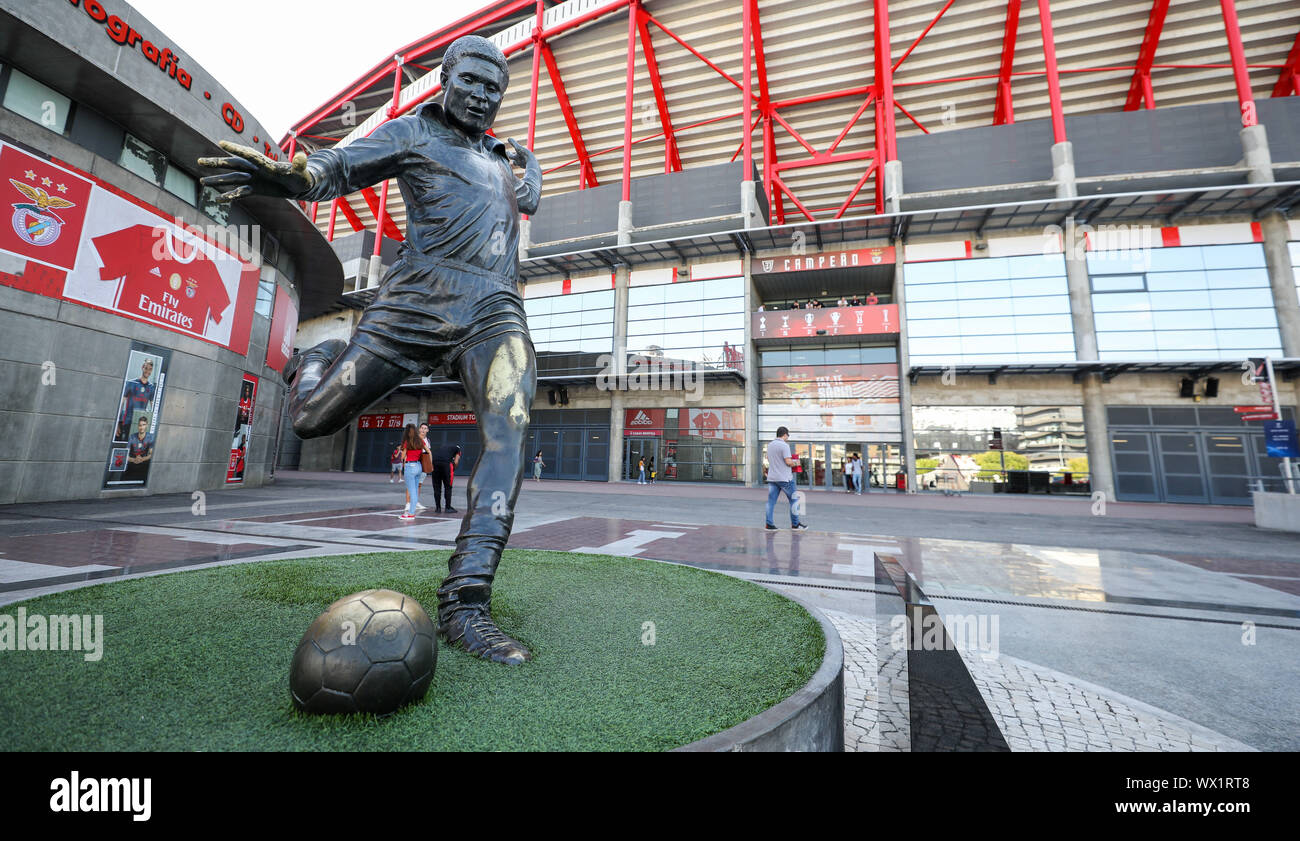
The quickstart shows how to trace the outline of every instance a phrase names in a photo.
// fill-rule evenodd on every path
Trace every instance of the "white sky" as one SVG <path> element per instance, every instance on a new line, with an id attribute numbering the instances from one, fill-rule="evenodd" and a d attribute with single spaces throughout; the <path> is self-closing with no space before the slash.
<path id="1" fill-rule="evenodd" d="M 128 0 L 142 14 L 231 92 L 235 99 L 270 132 L 272 142 L 280 139 L 291 125 L 401 47 L 483 7 L 487 0 Z"/>

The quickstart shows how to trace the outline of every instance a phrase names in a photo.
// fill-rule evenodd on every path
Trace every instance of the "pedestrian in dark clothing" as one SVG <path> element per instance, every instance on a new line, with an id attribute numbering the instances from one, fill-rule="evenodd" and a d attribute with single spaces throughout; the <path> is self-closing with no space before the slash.
<path id="1" fill-rule="evenodd" d="M 442 513 L 444 509 L 448 513 L 459 513 L 452 505 L 452 491 L 454 479 L 454 465 L 458 462 L 462 449 L 459 445 L 448 444 L 438 449 L 435 453 L 433 459 L 433 492 L 435 504 L 435 513 Z"/>

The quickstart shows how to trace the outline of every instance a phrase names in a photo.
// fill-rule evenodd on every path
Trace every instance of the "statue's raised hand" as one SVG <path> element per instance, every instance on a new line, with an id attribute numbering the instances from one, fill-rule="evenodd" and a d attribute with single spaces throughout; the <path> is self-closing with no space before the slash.
<path id="1" fill-rule="evenodd" d="M 198 165 L 210 169 L 230 171 L 203 177 L 200 182 L 205 186 L 224 191 L 217 200 L 227 202 L 250 195 L 266 195 L 281 198 L 293 198 L 306 192 L 313 185 L 313 179 L 306 167 L 307 154 L 300 152 L 289 162 L 274 161 L 252 148 L 220 140 L 219 146 L 232 155 L 224 157 L 206 157 L 198 159 Z"/>
<path id="2" fill-rule="evenodd" d="M 513 165 L 522 169 L 527 169 L 530 162 L 536 165 L 536 159 L 532 152 L 525 146 L 512 138 L 507 141 L 513 149 L 513 153 L 509 156 Z"/>

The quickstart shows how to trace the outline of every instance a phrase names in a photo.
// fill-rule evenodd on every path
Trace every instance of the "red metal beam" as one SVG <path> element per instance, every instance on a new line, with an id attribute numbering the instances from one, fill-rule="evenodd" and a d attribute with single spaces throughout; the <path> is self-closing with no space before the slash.
<path id="1" fill-rule="evenodd" d="M 1137 63 L 1123 110 L 1129 111 L 1144 108 L 1150 109 L 1155 107 L 1150 75 L 1152 66 L 1169 6 L 1171 0 L 1154 0 L 1147 26 L 1139 53 Z"/>
<path id="2" fill-rule="evenodd" d="M 883 149 L 885 162 L 897 159 L 895 129 L 893 112 L 894 108 L 892 70 L 890 54 L 890 34 L 888 12 L 888 0 L 874 0 L 874 15 L 873 24 L 876 52 L 876 71 L 875 75 L 876 97 L 881 106 L 877 112 L 883 117 L 876 127 L 876 149 Z"/>
<path id="3" fill-rule="evenodd" d="M 900 111 L 925 134 L 931 133 L 899 102 L 895 99 L 895 107 Z"/>
<path id="4" fill-rule="evenodd" d="M 851 205 L 854 199 L 868 180 L 877 169 L 877 161 L 873 160 L 872 164 L 868 167 L 846 199 L 836 212 L 833 218 L 840 219 Z"/>
<path id="5" fill-rule="evenodd" d="M 366 187 L 359 191 L 366 203 L 372 214 L 380 223 L 377 229 L 383 231 L 384 235 L 397 241 L 404 241 L 404 236 L 391 219 L 387 217 L 385 205 L 372 187 Z M 350 207 L 345 207 L 344 212 L 346 216 L 350 210 Z M 387 190 L 387 181 L 385 181 L 382 189 Z"/>
<path id="6" fill-rule="evenodd" d="M 720 75 L 735 87 L 742 88 L 742 84 L 724 71 L 660 22 L 652 15 L 645 13 L 645 19 L 654 25 Z"/>
<path id="7" fill-rule="evenodd" d="M 1241 113 L 1241 122 L 1243 127 L 1253 126 L 1258 123 L 1240 32 L 1235 6 L 1235 0 L 1220 0 L 1235 82 Z"/>
<path id="8" fill-rule="evenodd" d="M 1300 94 L 1300 34 L 1298 34 L 1272 93 L 1272 97 Z"/>
<path id="9" fill-rule="evenodd" d="M 330 215 L 327 236 L 327 241 L 332 242 L 334 238 L 336 224 L 338 205 L 339 200 L 336 198 L 331 200 L 330 205 Z"/>
<path id="10" fill-rule="evenodd" d="M 858 160 L 875 159 L 878 154 L 876 150 L 865 150 L 858 152 L 831 154 L 817 154 L 807 158 L 784 161 L 776 163 L 774 169 L 778 172 L 793 169 Z"/>
<path id="11" fill-rule="evenodd" d="M 631 160 L 632 144 L 632 113 L 634 94 L 635 54 L 635 44 L 637 33 L 637 10 L 640 0 L 634 0 L 629 4 L 628 19 L 628 30 L 626 48 L 626 74 L 622 179 L 622 201 L 630 201 Z"/>
<path id="12" fill-rule="evenodd" d="M 352 208 L 349 201 L 346 197 L 339 197 L 337 200 L 337 206 L 351 226 L 354 232 L 363 231 L 365 227 L 356 213 Z"/>
<path id="13" fill-rule="evenodd" d="M 543 41 L 539 51 L 546 65 L 548 76 L 551 81 L 580 164 L 580 188 L 599 186 L 591 159 L 584 142 L 555 58 L 549 44 Z"/>
<path id="14" fill-rule="evenodd" d="M 1038 5 L 1049 98 L 1051 109 L 1054 143 L 1060 143 L 1067 140 L 1063 116 L 1063 109 L 1049 4 L 1049 0 L 1038 0 Z"/>
<path id="15" fill-rule="evenodd" d="M 843 140 L 861 116 L 874 100 L 874 94 L 869 94 L 862 104 L 848 122 L 829 148 L 827 152 L 833 152 Z"/>
<path id="16" fill-rule="evenodd" d="M 792 203 L 811 221 L 816 221 L 811 213 L 798 199 L 778 176 L 774 175 L 773 179 L 775 187 L 789 197 Z"/>
<path id="17" fill-rule="evenodd" d="M 956 0 L 949 0 L 932 20 L 905 51 L 902 55 L 892 66 L 892 71 L 897 71 L 898 68 L 922 40 L 938 22 L 953 4 Z"/>
<path id="18" fill-rule="evenodd" d="M 535 143 L 536 127 L 541 58 L 543 42 L 541 36 L 543 26 L 544 0 L 537 0 L 534 26 L 532 34 L 532 47 L 533 51 L 531 69 L 530 102 L 528 124 L 527 145 L 530 150 L 534 149 Z"/>
<path id="19" fill-rule="evenodd" d="M 763 136 L 763 180 L 765 187 L 770 181 L 777 158 L 773 125 L 774 111 L 771 106 L 760 14 L 757 0 L 745 0 L 750 6 L 750 19 L 753 40 L 752 44 L 759 85 L 759 112 L 764 125 Z M 752 177 L 751 170 L 746 170 L 744 178 L 748 179 Z"/>
<path id="20" fill-rule="evenodd" d="M 643 55 L 645 59 L 655 98 L 661 125 L 663 127 L 665 142 L 665 173 L 679 171 L 683 168 L 680 159 L 670 114 L 667 104 L 658 67 L 657 60 L 646 21 L 644 9 L 637 4 L 637 25 Z"/>
<path id="21" fill-rule="evenodd" d="M 1001 59 L 999 71 L 993 125 L 1014 123 L 1013 97 L 1010 83 L 1018 31 L 1021 0 L 1008 0 L 1004 29 Z"/>
<path id="22" fill-rule="evenodd" d="M 743 81 L 742 90 L 744 114 L 743 126 L 750 126 L 753 110 L 752 69 L 753 37 L 753 3 L 749 0 L 743 0 L 742 15 L 742 41 L 741 60 L 743 67 Z M 746 131 L 742 141 L 742 179 L 749 180 L 752 176 L 752 129 Z"/>

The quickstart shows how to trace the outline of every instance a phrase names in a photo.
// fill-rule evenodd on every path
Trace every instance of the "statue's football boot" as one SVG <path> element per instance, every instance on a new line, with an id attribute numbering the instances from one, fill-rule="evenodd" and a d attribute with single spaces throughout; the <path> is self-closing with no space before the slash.
<path id="1" fill-rule="evenodd" d="M 451 645 L 483 659 L 510 665 L 518 665 L 532 658 L 531 652 L 521 643 L 502 632 L 493 619 L 490 612 L 491 584 L 466 583 L 453 590 L 440 590 L 438 611 L 439 635 Z"/>

